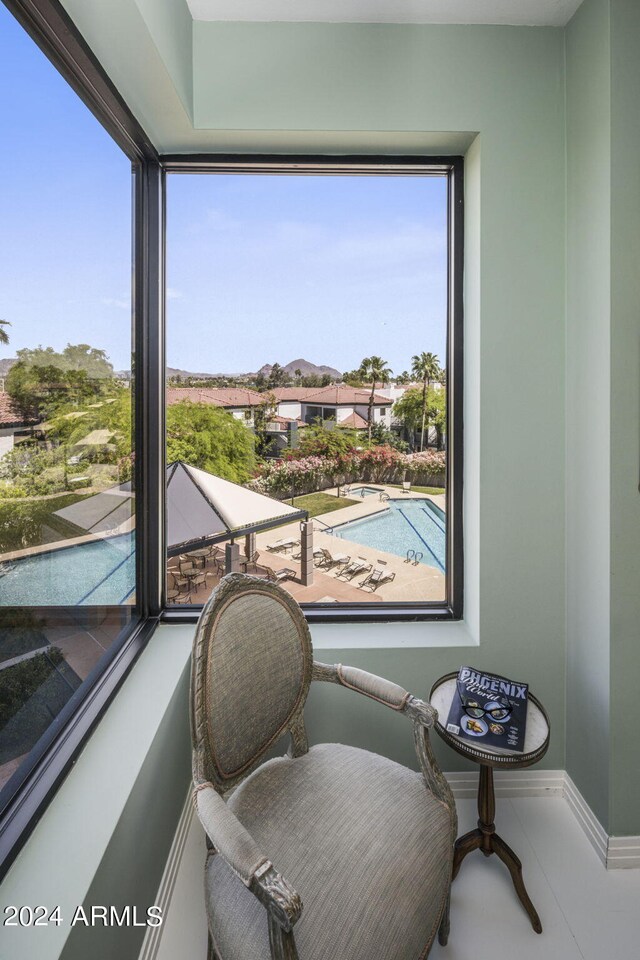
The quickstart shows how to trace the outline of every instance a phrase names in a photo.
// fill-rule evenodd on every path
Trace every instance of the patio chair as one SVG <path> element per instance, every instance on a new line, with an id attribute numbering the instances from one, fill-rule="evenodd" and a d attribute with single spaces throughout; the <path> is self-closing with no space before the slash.
<path id="1" fill-rule="evenodd" d="M 322 558 L 322 548 L 317 548 L 313 550 L 313 557 L 315 563 Z M 302 557 L 302 549 L 297 553 L 292 554 L 292 559 L 296 560 L 300 560 Z"/>
<path id="2" fill-rule="evenodd" d="M 179 569 L 181 578 L 188 581 L 190 590 L 197 589 L 202 585 L 206 585 L 207 574 L 206 570 L 189 561 L 188 556 L 180 556 L 179 561 Z"/>
<path id="3" fill-rule="evenodd" d="M 167 570 L 167 598 L 170 603 L 192 603 L 190 584 L 188 578 L 178 576 L 173 570 Z"/>
<path id="4" fill-rule="evenodd" d="M 457 830 L 454 798 L 431 750 L 429 731 L 438 715 L 434 709 L 397 685 L 359 669 L 314 662 L 309 627 L 296 602 L 280 586 L 236 573 L 225 578 L 204 606 L 194 640 L 191 681 L 191 716 L 194 804 L 206 835 L 205 893 L 209 933 L 208 960 L 331 960 L 416 960 L 427 957 L 437 931 L 444 945 L 449 933 L 449 900 L 454 840 Z M 339 743 L 308 745 L 304 721 L 304 708 L 311 681 L 332 683 L 371 698 L 412 721 L 420 774 L 377 754 Z M 292 743 L 287 754 L 263 762 L 268 751 L 287 733 Z"/>
<path id="5" fill-rule="evenodd" d="M 391 582 L 395 579 L 396 573 L 388 571 L 386 568 L 387 561 L 381 560 L 376 560 L 378 566 L 371 571 L 360 584 L 361 587 L 369 587 L 374 592 L 382 584 Z"/>
<path id="6" fill-rule="evenodd" d="M 403 481 L 402 484 L 402 493 L 410 493 L 411 487 L 411 481 Z"/>
<path id="7" fill-rule="evenodd" d="M 366 573 L 372 569 L 372 564 L 362 557 L 358 557 L 354 560 L 352 560 L 343 567 L 336 575 L 337 578 L 343 578 L 351 581 L 356 576 L 361 573 Z"/>
<path id="8" fill-rule="evenodd" d="M 348 564 L 351 559 L 350 555 L 342 554 L 337 554 L 333 555 L 327 548 L 320 548 L 321 559 L 317 565 L 329 569 L 335 566 Z"/>

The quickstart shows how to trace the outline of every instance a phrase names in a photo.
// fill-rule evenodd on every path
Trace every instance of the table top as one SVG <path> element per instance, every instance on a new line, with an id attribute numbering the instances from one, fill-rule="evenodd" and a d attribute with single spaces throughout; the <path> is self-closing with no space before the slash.
<path id="1" fill-rule="evenodd" d="M 550 729 L 548 717 L 542 705 L 529 690 L 528 697 L 524 752 L 508 749 L 482 745 L 476 741 L 471 742 L 446 730 L 446 723 L 453 698 L 457 691 L 456 683 L 457 671 L 440 678 L 433 686 L 430 697 L 431 704 L 438 712 L 439 718 L 435 726 L 436 731 L 448 745 L 464 756 L 489 766 L 502 767 L 511 767 L 528 766 L 540 760 L 546 752 L 549 743 Z"/>

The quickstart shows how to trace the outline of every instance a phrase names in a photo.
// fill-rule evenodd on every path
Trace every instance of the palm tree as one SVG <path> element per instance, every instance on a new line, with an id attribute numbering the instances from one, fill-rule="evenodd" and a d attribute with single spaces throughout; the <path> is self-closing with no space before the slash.
<path id="1" fill-rule="evenodd" d="M 387 366 L 387 362 L 378 356 L 373 356 L 363 359 L 358 372 L 365 381 L 371 381 L 372 385 L 368 408 L 368 438 L 371 442 L 373 420 L 373 410 L 376 382 L 388 383 L 392 373 L 391 369 Z"/>
<path id="2" fill-rule="evenodd" d="M 424 448 L 425 426 L 427 430 L 427 446 L 428 444 L 428 429 L 427 410 L 428 390 L 431 382 L 438 381 L 442 373 L 437 356 L 430 352 L 422 352 L 421 354 L 412 356 L 412 374 L 423 381 L 422 403 L 422 419 L 420 448 L 421 452 Z"/>
<path id="3" fill-rule="evenodd" d="M 0 320 L 0 344 L 9 344 L 9 336 L 4 327 L 11 325 L 10 321 Z"/>

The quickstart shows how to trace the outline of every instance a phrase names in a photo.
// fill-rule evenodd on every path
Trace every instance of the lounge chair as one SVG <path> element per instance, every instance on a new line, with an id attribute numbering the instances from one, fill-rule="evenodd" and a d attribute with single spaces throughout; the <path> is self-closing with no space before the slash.
<path id="1" fill-rule="evenodd" d="M 386 569 L 386 561 L 378 560 L 379 566 L 374 567 L 373 569 L 360 584 L 361 587 L 370 587 L 373 593 L 380 585 L 393 581 L 395 578 L 395 572 L 391 572 Z"/>
<path id="2" fill-rule="evenodd" d="M 345 565 L 349 563 L 351 559 L 350 555 L 342 554 L 338 554 L 332 555 L 328 549 L 324 548 L 320 548 L 321 559 L 318 565 L 327 569 L 330 569 L 335 566 L 340 565 Z"/>
<path id="3" fill-rule="evenodd" d="M 300 544 L 300 538 L 296 539 L 291 537 L 281 539 L 272 544 L 269 545 L 265 548 L 271 552 L 282 550 L 287 550 L 288 548 L 292 548 Z"/>
<path id="4" fill-rule="evenodd" d="M 361 573 L 366 573 L 372 569 L 372 564 L 362 557 L 358 557 L 345 565 L 337 574 L 337 578 L 343 578 L 348 580 L 352 580 L 356 576 Z"/>
<path id="5" fill-rule="evenodd" d="M 276 571 L 269 567 L 265 567 L 266 574 L 266 578 L 269 582 L 276 583 L 280 583 L 286 580 L 294 579 L 297 576 L 296 571 L 290 568 L 282 568 Z"/>

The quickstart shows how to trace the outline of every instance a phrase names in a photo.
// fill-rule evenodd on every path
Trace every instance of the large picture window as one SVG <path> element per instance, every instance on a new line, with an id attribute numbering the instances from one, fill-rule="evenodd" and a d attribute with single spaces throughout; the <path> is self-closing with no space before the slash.
<path id="1" fill-rule="evenodd" d="M 136 534 L 135 530 L 131 264 L 132 164 L 4 6 L 0 4 L 0 106 L 4 148 L 0 155 L 0 540 L 0 810 L 13 798 L 65 718 L 72 715 L 136 618 Z"/>
<path id="2" fill-rule="evenodd" d="M 185 162 L 169 166 L 167 193 L 167 596 L 170 606 L 200 605 L 226 572 L 241 571 L 280 582 L 313 616 L 417 611 L 426 614 L 459 614 L 461 594 L 460 450 L 460 297 L 461 163 L 400 161 L 235 162 Z"/>

